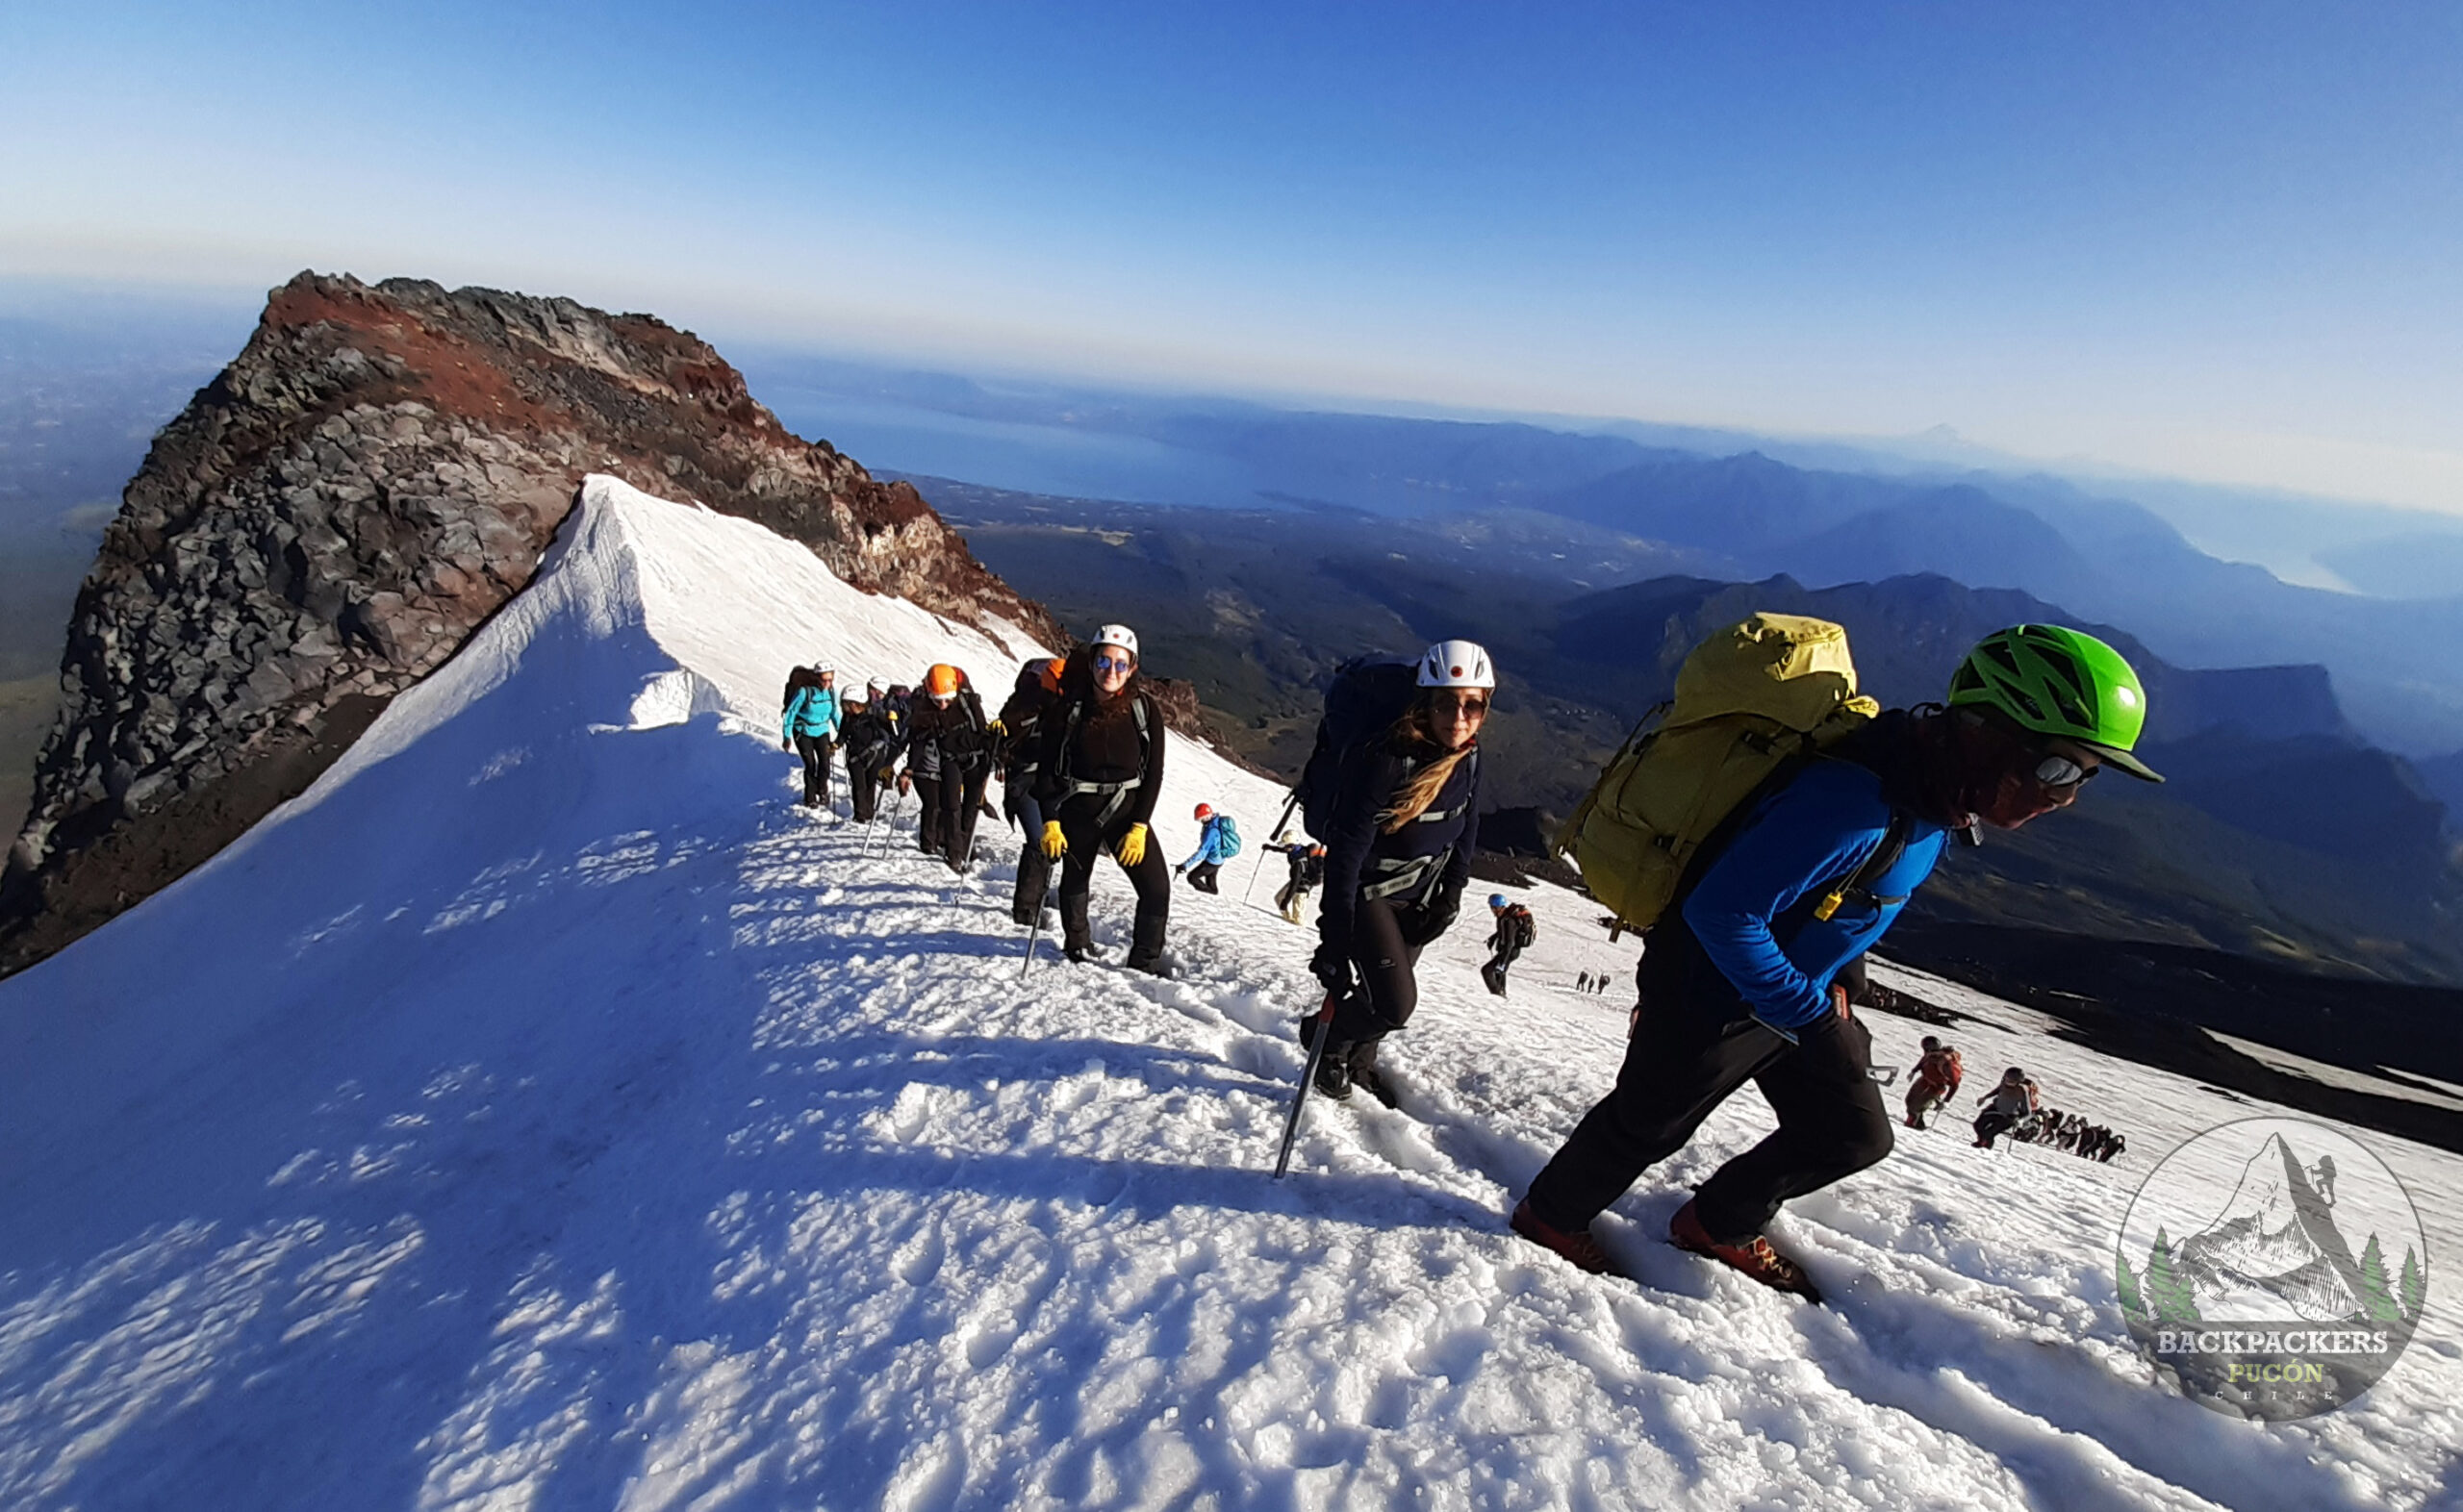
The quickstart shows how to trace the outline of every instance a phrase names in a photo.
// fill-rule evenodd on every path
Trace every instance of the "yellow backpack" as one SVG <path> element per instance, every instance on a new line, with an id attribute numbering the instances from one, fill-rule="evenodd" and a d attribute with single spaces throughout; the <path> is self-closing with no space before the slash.
<path id="1" fill-rule="evenodd" d="M 1843 628 L 1808 617 L 1760 613 L 1707 639 L 1690 652 L 1678 671 L 1674 698 L 1645 715 L 1556 838 L 1558 851 L 1572 856 L 1589 891 L 1633 929 L 1649 929 L 1669 906 L 1696 855 L 1732 813 L 1780 769 L 1841 738 L 1880 712 L 1876 701 L 1860 695 Z"/>

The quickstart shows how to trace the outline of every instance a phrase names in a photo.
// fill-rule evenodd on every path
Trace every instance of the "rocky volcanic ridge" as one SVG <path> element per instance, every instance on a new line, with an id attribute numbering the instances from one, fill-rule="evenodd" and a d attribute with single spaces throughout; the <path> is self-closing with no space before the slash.
<path id="1" fill-rule="evenodd" d="M 156 440 L 79 595 L 63 661 L 63 714 L 39 757 L 35 801 L 0 885 L 0 972 L 15 970 L 77 938 L 209 857 L 332 764 L 393 696 L 440 665 L 530 579 L 590 470 L 753 520 L 805 544 L 842 579 L 991 631 L 1003 620 L 1052 645 L 1066 641 L 1056 622 L 988 571 L 909 484 L 882 484 L 826 443 L 801 441 L 749 395 L 743 377 L 706 342 L 644 315 L 611 315 L 573 302 L 397 279 L 376 284 L 304 273 L 274 292 L 247 347 Z"/>

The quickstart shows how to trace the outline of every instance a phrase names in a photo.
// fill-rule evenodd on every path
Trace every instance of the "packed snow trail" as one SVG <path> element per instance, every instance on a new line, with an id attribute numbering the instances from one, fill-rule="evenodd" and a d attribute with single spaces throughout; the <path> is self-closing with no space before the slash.
<path id="1" fill-rule="evenodd" d="M 539 581 L 310 792 L 203 869 L 0 992 L 0 1504 L 55 1507 L 1378 1506 L 2371 1507 L 2453 1501 L 2463 1365 L 2439 1297 L 2414 1348 L 2356 1408 L 2301 1425 L 2232 1423 L 2151 1385 L 2112 1300 L 2109 1253 L 2130 1189 L 2161 1149 L 2247 1107 L 2054 1039 L 2024 1011 L 1928 982 L 1925 995 L 1990 1021 L 1958 1029 L 1972 1082 L 2012 1059 L 2132 1136 L 2112 1168 L 2032 1147 L 1978 1151 L 1950 1118 L 1873 1170 L 1795 1205 L 1782 1228 L 1837 1303 L 1808 1308 L 1656 1242 L 1687 1186 L 1767 1126 L 1757 1098 L 1740 1095 L 1601 1225 L 1640 1284 L 1585 1276 L 1504 1231 L 1504 1208 L 1615 1071 L 1623 1001 L 1567 991 L 1576 970 L 1631 968 L 1575 896 L 1529 889 L 1542 933 L 1502 1002 L 1481 988 L 1478 908 L 1424 963 L 1421 1014 L 1388 1052 L 1404 1107 L 1312 1101 L 1288 1180 L 1266 1174 L 1301 1054 L 1291 1024 L 1313 1001 L 1303 931 L 1242 900 L 1244 855 L 1218 898 L 1177 891 L 1170 981 L 1053 960 L 1019 980 L 1024 935 L 1005 913 L 1015 840 L 987 823 L 985 872 L 965 885 L 912 850 L 912 813 L 869 862 L 864 831 L 798 810 L 771 700 L 787 666 L 826 653 L 850 681 L 952 659 L 996 691 L 1027 651 L 839 585 L 804 551 L 749 525 L 596 481 Z M 1281 804 L 1272 786 L 1183 743 L 1174 750 L 1157 841 L 1185 854 L 1198 797 L 1237 814 L 1257 844 Z M 2372 1135 L 2450 1243 L 2463 1161 Z M 1119 958 L 1130 899 L 1101 867 L 1096 935 Z M 1918 1023 L 1874 1021 L 1884 1062 L 1912 1063 Z"/>

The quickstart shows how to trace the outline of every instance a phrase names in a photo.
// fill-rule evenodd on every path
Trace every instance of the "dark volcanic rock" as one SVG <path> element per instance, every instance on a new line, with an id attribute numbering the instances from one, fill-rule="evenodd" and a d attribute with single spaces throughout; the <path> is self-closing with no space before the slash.
<path id="1" fill-rule="evenodd" d="M 35 800 L 0 888 L 0 972 L 48 954 L 190 869 L 321 773 L 394 695 L 448 659 L 477 626 L 528 583 L 588 471 L 609 472 L 652 492 L 750 518 L 805 544 L 841 578 L 986 628 L 1003 619 L 1052 645 L 1065 642 L 1057 623 L 993 576 L 907 483 L 879 483 L 850 458 L 789 434 L 709 344 L 643 315 L 610 315 L 568 300 L 304 273 L 275 292 L 245 350 L 157 438 L 80 592 L 63 663 L 63 712 L 38 761 Z"/>

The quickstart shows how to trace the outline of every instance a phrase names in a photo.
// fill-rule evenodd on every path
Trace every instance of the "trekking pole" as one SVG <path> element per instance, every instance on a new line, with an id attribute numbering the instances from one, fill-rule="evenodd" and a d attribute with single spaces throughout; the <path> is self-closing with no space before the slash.
<path id="1" fill-rule="evenodd" d="M 1042 909 L 1038 903 L 1034 920 L 1030 922 L 1024 961 L 1018 977 L 1023 981 L 1033 965 L 1041 922 Z"/>
<path id="2" fill-rule="evenodd" d="M 1300 1124 L 1304 1104 L 1324 1056 L 1337 1001 L 1336 994 L 1329 992 L 1319 1012 L 1310 1021 L 1313 1027 L 1310 1049 L 1303 1075 L 1291 1100 L 1273 1177 L 1279 1181 L 1285 1173 Z"/>
<path id="3" fill-rule="evenodd" d="M 1291 814 L 1300 799 L 1296 788 L 1291 794 L 1282 813 L 1270 836 L 1269 844 L 1283 843 Z M 1262 868 L 1262 860 L 1266 847 L 1261 845 L 1253 864 L 1251 880 L 1243 895 L 1243 904 L 1248 907 L 1253 901 L 1254 889 Z"/>

